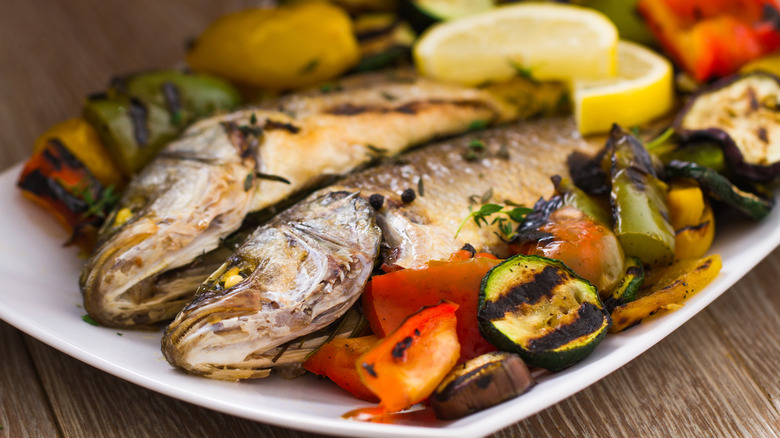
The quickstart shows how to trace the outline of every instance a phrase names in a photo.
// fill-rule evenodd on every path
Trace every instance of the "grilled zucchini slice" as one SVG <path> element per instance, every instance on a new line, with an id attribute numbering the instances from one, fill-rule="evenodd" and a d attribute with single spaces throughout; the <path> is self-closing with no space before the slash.
<path id="1" fill-rule="evenodd" d="M 586 280 L 579 277 L 562 262 L 539 256 L 516 255 L 495 267 L 483 278 L 480 292 L 478 318 L 480 330 L 485 338 L 502 350 L 516 352 L 530 365 L 556 371 L 569 367 L 583 359 L 593 351 L 606 334 L 611 322 L 609 314 L 600 300 L 597 289 Z"/>

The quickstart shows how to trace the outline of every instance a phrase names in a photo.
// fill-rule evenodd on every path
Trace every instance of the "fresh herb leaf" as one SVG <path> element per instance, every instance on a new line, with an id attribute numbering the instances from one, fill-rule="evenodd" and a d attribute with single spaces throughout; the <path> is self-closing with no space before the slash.
<path id="1" fill-rule="evenodd" d="M 281 182 L 289 185 L 291 182 L 285 178 L 277 175 L 265 174 L 264 173 L 256 172 L 255 175 L 257 178 L 267 180 Z"/>
<path id="2" fill-rule="evenodd" d="M 515 70 L 517 76 L 527 79 L 531 81 L 536 81 L 533 76 L 532 68 L 523 66 L 511 59 L 509 59 L 508 62 L 511 67 Z"/>
<path id="3" fill-rule="evenodd" d="M 302 68 L 300 72 L 301 74 L 305 74 L 313 72 L 317 67 L 319 64 L 319 60 L 315 58 L 310 61 Z"/>
<path id="4" fill-rule="evenodd" d="M 645 146 L 648 151 L 651 151 L 659 146 L 663 145 L 672 138 L 675 134 L 674 128 L 670 127 L 654 139 L 646 143 Z"/>
<path id="5" fill-rule="evenodd" d="M 257 120 L 258 121 L 255 113 L 252 113 L 250 119 L 250 125 L 254 126 L 255 125 L 257 124 Z"/>
<path id="6" fill-rule="evenodd" d="M 485 192 L 484 192 L 480 199 L 482 204 L 487 204 L 492 197 L 493 195 L 493 190 L 494 189 L 490 188 Z"/>
<path id="7" fill-rule="evenodd" d="M 504 210 L 505 206 L 497 204 L 484 204 L 477 211 L 472 211 L 461 223 L 455 235 L 457 237 L 465 224 L 472 218 L 479 228 L 482 224 L 487 225 L 497 225 L 504 237 L 510 237 L 513 233 L 514 226 L 512 222 L 521 223 L 525 218 L 527 214 L 533 211 L 532 209 L 523 207 L 516 207 L 510 210 Z M 493 218 L 492 221 L 488 222 L 488 217 L 495 214 L 505 215 L 507 217 L 498 216 Z M 489 192 L 492 197 L 492 189 L 485 193 Z"/>
<path id="8" fill-rule="evenodd" d="M 246 177 L 244 183 L 244 188 L 245 192 L 250 190 L 252 187 L 254 180 L 254 173 L 248 173 Z"/>
<path id="9" fill-rule="evenodd" d="M 116 332 L 116 335 L 121 337 L 122 335 L 123 337 L 123 333 L 119 332 Z"/>
<path id="10" fill-rule="evenodd" d="M 82 316 L 82 320 L 87 323 L 94 326 L 98 326 L 99 324 L 89 315 L 87 314 Z"/>
<path id="11" fill-rule="evenodd" d="M 424 189 L 423 178 L 421 175 L 418 180 L 418 191 L 421 197 L 424 196 Z"/>
<path id="12" fill-rule="evenodd" d="M 469 148 L 474 150 L 483 151 L 487 148 L 486 147 L 485 143 L 480 140 L 478 140 L 474 139 L 469 142 L 468 145 Z"/>
<path id="13" fill-rule="evenodd" d="M 485 129 L 488 125 L 488 121 L 484 120 L 474 120 L 469 124 L 468 129 L 470 131 L 480 130 Z"/>
<path id="14" fill-rule="evenodd" d="M 383 91 L 380 94 L 385 100 L 392 101 L 399 99 L 394 95 L 390 93 Z"/>
<path id="15" fill-rule="evenodd" d="M 336 83 L 325 83 L 320 86 L 320 90 L 322 93 L 326 93 L 343 90 L 343 88 L 340 84 Z"/>

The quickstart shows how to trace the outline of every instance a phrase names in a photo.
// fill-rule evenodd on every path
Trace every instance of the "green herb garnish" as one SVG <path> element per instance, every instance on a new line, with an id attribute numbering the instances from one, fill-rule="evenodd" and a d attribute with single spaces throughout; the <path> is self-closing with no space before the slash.
<path id="1" fill-rule="evenodd" d="M 319 60 L 315 58 L 310 61 L 302 68 L 300 72 L 301 74 L 305 74 L 313 72 L 319 64 Z"/>
<path id="2" fill-rule="evenodd" d="M 277 175 L 267 174 L 256 172 L 255 175 L 257 178 L 267 180 L 281 182 L 289 185 L 291 182 L 285 178 Z"/>
<path id="3" fill-rule="evenodd" d="M 82 316 L 82 320 L 87 323 L 94 326 L 99 326 L 99 324 L 89 315 L 87 314 Z"/>
<path id="4" fill-rule="evenodd" d="M 479 209 L 470 213 L 461 223 L 455 235 L 456 239 L 464 225 L 472 218 L 479 228 L 483 225 L 497 225 L 503 236 L 510 237 L 513 233 L 513 226 L 512 222 L 521 223 L 529 213 L 533 212 L 532 209 L 524 207 L 515 207 L 509 210 L 505 210 L 505 206 L 498 204 L 483 204 Z M 487 218 L 495 214 L 507 216 L 496 216 L 489 222 Z"/>
<path id="5" fill-rule="evenodd" d="M 470 131 L 480 130 L 485 129 L 488 125 L 488 121 L 484 120 L 474 120 L 469 124 L 468 129 Z"/>
<path id="6" fill-rule="evenodd" d="M 670 127 L 654 139 L 646 143 L 645 146 L 648 151 L 651 151 L 656 148 L 668 142 L 675 134 L 674 128 Z"/>

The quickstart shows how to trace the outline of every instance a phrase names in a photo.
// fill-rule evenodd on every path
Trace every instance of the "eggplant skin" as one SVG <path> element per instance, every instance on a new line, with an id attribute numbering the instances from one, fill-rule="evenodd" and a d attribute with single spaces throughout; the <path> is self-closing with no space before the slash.
<path id="1" fill-rule="evenodd" d="M 526 364 L 518 355 L 506 352 L 488 352 L 455 367 L 445 378 L 437 388 L 430 399 L 431 406 L 437 418 L 444 420 L 450 420 L 464 417 L 475 412 L 491 407 L 523 394 L 534 386 L 535 382 Z"/>
<path id="2" fill-rule="evenodd" d="M 752 181 L 763 182 L 775 181 L 780 178 L 780 78 L 770 73 L 759 71 L 746 74 L 730 76 L 715 83 L 691 97 L 675 121 L 674 125 L 684 143 L 715 142 L 722 147 L 729 164 L 735 173 Z"/>

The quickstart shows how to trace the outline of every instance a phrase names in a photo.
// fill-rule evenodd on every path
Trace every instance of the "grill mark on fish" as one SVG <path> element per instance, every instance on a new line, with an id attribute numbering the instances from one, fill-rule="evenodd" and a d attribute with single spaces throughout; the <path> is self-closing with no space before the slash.
<path id="1" fill-rule="evenodd" d="M 274 130 L 284 130 L 292 134 L 296 134 L 300 132 L 301 128 L 294 125 L 290 123 L 281 122 L 273 120 L 269 118 L 266 121 L 263 127 L 263 129 L 267 131 Z"/>
<path id="2" fill-rule="evenodd" d="M 335 115 L 346 116 L 351 116 L 366 113 L 374 113 L 385 114 L 394 112 L 404 114 L 413 115 L 433 105 L 451 105 L 459 107 L 468 107 L 478 109 L 485 109 L 493 111 L 494 109 L 482 101 L 476 100 L 454 100 L 431 99 L 424 101 L 413 101 L 398 106 L 392 107 L 377 105 L 355 105 L 351 103 L 341 103 L 325 110 L 326 113 Z"/>

